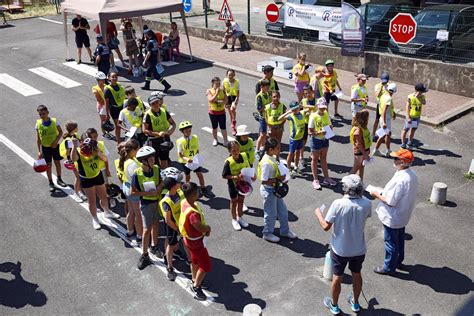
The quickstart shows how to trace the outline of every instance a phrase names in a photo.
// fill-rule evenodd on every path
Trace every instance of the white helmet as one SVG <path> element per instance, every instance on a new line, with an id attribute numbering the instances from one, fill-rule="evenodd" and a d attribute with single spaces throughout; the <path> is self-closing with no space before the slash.
<path id="1" fill-rule="evenodd" d="M 95 74 L 95 79 L 98 80 L 106 80 L 107 78 L 105 73 L 104 75 L 104 73 L 100 71 Z"/>
<path id="2" fill-rule="evenodd" d="M 168 167 L 160 172 L 160 175 L 162 179 L 164 179 L 168 177 L 173 178 L 179 182 L 181 182 L 183 178 L 183 173 L 178 169 L 174 167 Z"/>
<path id="3" fill-rule="evenodd" d="M 155 101 L 158 100 L 162 100 L 164 96 L 164 94 L 160 91 L 154 91 L 156 92 L 152 92 L 148 98 L 148 103 L 150 104 Z"/>
<path id="4" fill-rule="evenodd" d="M 149 157 L 153 155 L 155 155 L 155 149 L 149 146 L 145 146 L 141 148 L 140 148 L 137 153 L 136 156 L 137 159 L 145 158 Z"/>
<path id="5" fill-rule="evenodd" d="M 396 93 L 397 91 L 397 85 L 394 83 L 389 83 L 387 87 L 387 90 L 393 92 L 391 93 Z"/>

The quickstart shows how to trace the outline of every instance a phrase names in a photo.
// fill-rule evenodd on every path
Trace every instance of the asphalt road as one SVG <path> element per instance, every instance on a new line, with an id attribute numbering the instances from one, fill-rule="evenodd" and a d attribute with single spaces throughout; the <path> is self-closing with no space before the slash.
<path id="1" fill-rule="evenodd" d="M 311 187 L 310 170 L 306 169 L 305 176 L 291 181 L 289 194 L 286 201 L 290 211 L 290 228 L 300 236 L 298 240 L 271 244 L 261 239 L 262 220 L 262 200 L 257 192 L 247 199 L 249 228 L 239 232 L 233 231 L 228 208 L 228 192 L 220 173 L 228 151 L 221 146 L 213 148 L 211 136 L 201 128 L 210 126 L 204 92 L 213 76 L 224 76 L 224 69 L 197 62 L 167 68 L 167 77 L 173 88 L 165 101 L 177 122 L 189 118 L 194 124 L 193 132 L 199 136 L 206 169 L 205 179 L 213 188 L 216 198 L 201 200 L 208 222 L 213 228 L 208 248 L 213 260 L 213 270 L 206 278 L 215 301 L 206 306 L 196 301 L 182 287 L 168 281 L 162 271 L 153 266 L 141 271 L 135 269 L 139 254 L 109 229 L 94 231 L 91 226 L 90 217 L 82 206 L 62 194 L 50 196 L 45 178 L 35 173 L 28 164 L 4 144 L 0 142 L 0 204 L 3 208 L 0 214 L 0 314 L 134 314 L 209 315 L 241 313 L 245 304 L 254 303 L 261 305 L 264 315 L 328 315 L 322 303 L 322 297 L 329 294 L 329 285 L 322 280 L 321 271 L 330 235 L 319 228 L 313 214 L 314 208 L 340 197 L 340 187 L 315 192 Z M 369 302 L 362 300 L 363 314 L 378 315 L 424 314 L 431 315 L 472 315 L 474 302 L 472 276 L 473 249 L 472 238 L 473 183 L 463 178 L 472 158 L 474 115 L 470 114 L 441 129 L 432 129 L 422 125 L 416 136 L 425 145 L 415 150 L 416 160 L 414 166 L 421 183 L 417 205 L 407 230 L 406 263 L 410 269 L 393 277 L 381 277 L 372 272 L 372 267 L 383 262 L 383 228 L 376 215 L 369 219 L 366 226 L 368 249 L 363 271 L 365 296 Z M 41 94 L 25 97 L 0 83 L 2 122 L 0 132 L 31 156 L 36 154 L 34 127 L 37 116 L 35 109 L 38 104 L 48 105 L 51 115 L 63 122 L 71 118 L 79 122 L 80 131 L 90 127 L 100 128 L 90 87 L 95 83 L 93 77 L 63 65 L 65 52 L 61 25 L 37 19 L 15 21 L 15 27 L 0 29 L 0 74 L 6 73 L 39 90 Z M 348 172 L 352 164 L 352 150 L 348 138 L 349 129 L 348 120 L 335 125 L 337 135 L 329 150 L 330 175 L 338 181 Z M 237 121 L 256 131 L 258 126 L 253 119 L 255 78 L 239 74 L 242 92 Z M 390 159 L 378 158 L 366 171 L 366 183 L 382 186 L 390 179 L 394 172 Z M 82 86 L 66 89 L 29 71 L 37 67 L 44 67 L 78 82 Z M 447 183 L 449 187 L 447 206 L 432 206 L 428 200 L 432 184 L 438 180 Z M 351 311 L 343 299 L 350 293 L 350 277 L 346 277 L 341 296 L 341 309 L 347 313 Z M 121 77 L 122 83 L 134 86 L 140 96 L 147 98 L 136 79 Z M 293 97 L 292 88 L 282 87 L 283 102 L 287 104 Z M 397 144 L 402 122 L 399 118 L 393 124 Z M 73 184 L 73 175 L 63 169 L 65 182 Z M 115 160 L 114 143 L 106 140 L 106 145 Z M 349 105 L 342 104 L 342 115 L 350 117 Z M 156 81 L 151 87 L 160 88 Z M 72 45 L 69 53 L 75 55 Z"/>

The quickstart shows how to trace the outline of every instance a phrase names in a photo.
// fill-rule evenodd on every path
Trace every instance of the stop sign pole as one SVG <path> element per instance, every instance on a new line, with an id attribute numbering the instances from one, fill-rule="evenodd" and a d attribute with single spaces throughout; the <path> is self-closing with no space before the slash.
<path id="1" fill-rule="evenodd" d="M 390 21 L 389 30 L 389 34 L 393 41 L 398 44 L 407 44 L 416 37 L 417 23 L 411 14 L 403 13 L 399 13 Z"/>

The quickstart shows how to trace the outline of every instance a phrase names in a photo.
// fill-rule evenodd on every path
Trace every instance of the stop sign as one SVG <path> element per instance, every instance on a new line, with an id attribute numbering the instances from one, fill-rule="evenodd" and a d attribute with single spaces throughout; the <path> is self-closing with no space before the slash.
<path id="1" fill-rule="evenodd" d="M 268 21 L 272 23 L 278 22 L 280 14 L 279 11 L 279 7 L 274 3 L 270 3 L 266 8 L 266 16 Z"/>
<path id="2" fill-rule="evenodd" d="M 417 24 L 411 14 L 403 13 L 398 13 L 390 22 L 389 34 L 393 41 L 398 44 L 406 44 L 415 38 L 416 34 Z"/>

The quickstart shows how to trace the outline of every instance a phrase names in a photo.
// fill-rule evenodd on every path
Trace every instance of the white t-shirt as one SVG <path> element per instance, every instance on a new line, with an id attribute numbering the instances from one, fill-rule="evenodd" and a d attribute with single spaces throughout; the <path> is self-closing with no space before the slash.
<path id="1" fill-rule="evenodd" d="M 362 255 L 366 253 L 366 245 L 364 233 L 366 219 L 372 215 L 371 203 L 366 197 L 358 198 L 351 198 L 348 196 L 344 196 L 343 198 L 335 200 L 331 205 L 325 218 L 326 222 L 333 223 L 333 228 L 331 238 L 331 249 L 338 255 L 344 257 L 352 257 Z"/>
<path id="2" fill-rule="evenodd" d="M 235 33 L 242 32 L 242 30 L 239 24 L 235 22 L 231 22 L 233 32 Z"/>
<path id="3" fill-rule="evenodd" d="M 132 161 L 127 167 L 125 171 L 127 178 L 128 180 L 129 178 L 129 183 L 131 183 L 133 176 L 135 173 L 136 169 L 140 168 L 139 167 L 138 164 L 134 161 Z"/>
<path id="4" fill-rule="evenodd" d="M 387 201 L 387 204 L 381 201 L 377 206 L 376 211 L 381 222 L 388 227 L 396 229 L 405 227 L 408 223 L 415 205 L 419 182 L 416 173 L 410 168 L 398 171 L 397 171 L 389 182 L 385 186 L 382 194 Z"/>
<path id="5" fill-rule="evenodd" d="M 125 109 L 120 111 L 118 120 L 122 122 L 126 129 L 130 129 L 132 126 L 131 122 L 128 119 L 124 112 Z M 140 117 L 142 117 L 142 111 L 138 108 L 136 108 L 135 111 L 129 111 L 131 117 L 134 119 L 139 116 Z M 139 133 L 141 133 L 141 127 L 137 129 L 138 134 Z"/>
<path id="6" fill-rule="evenodd" d="M 351 99 L 359 99 L 358 89 L 351 89 Z M 366 93 L 366 88 L 365 90 L 364 86 L 360 86 L 360 89 L 362 93 Z M 352 102 L 353 105 L 361 105 L 361 102 Z"/>

